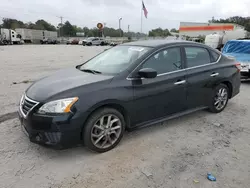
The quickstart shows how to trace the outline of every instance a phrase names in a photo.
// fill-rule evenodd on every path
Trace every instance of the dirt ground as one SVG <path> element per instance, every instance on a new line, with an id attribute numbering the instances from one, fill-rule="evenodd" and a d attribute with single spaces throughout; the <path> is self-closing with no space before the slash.
<path id="1" fill-rule="evenodd" d="M 101 154 L 93 153 L 82 147 L 77 147 L 65 150 L 54 150 L 31 143 L 21 130 L 16 113 L 21 95 L 30 83 L 61 68 L 72 67 L 102 51 L 105 47 L 92 47 L 57 45 L 28 45 L 24 46 L 0 46 L 0 101 L 1 105 L 0 118 L 0 188 L 100 188 L 104 187 L 111 188 L 142 188 L 146 187 L 159 188 L 248 188 L 250 184 L 250 129 L 249 125 L 250 109 L 250 82 L 243 82 L 241 86 L 241 93 L 230 101 L 227 107 L 221 114 L 212 114 L 206 111 L 201 111 L 156 125 L 125 134 L 121 143 L 114 150 Z M 206 179 L 207 172 L 212 172 L 217 178 L 217 182 L 211 182 Z"/>

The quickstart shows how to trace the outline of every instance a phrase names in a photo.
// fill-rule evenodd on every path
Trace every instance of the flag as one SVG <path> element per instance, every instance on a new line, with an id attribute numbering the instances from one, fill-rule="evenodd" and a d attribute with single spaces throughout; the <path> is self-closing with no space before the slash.
<path id="1" fill-rule="evenodd" d="M 144 15 L 147 19 L 148 12 L 145 6 L 143 0 L 142 2 L 142 10 L 144 11 Z"/>

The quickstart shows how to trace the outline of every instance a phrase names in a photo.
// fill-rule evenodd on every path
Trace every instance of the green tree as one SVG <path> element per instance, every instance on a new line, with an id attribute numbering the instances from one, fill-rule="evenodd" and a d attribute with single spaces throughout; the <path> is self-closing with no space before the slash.
<path id="1" fill-rule="evenodd" d="M 40 28 L 35 24 L 31 22 L 27 22 L 29 23 L 26 23 L 26 28 L 31 29 L 35 29 L 39 30 Z"/>
<path id="2" fill-rule="evenodd" d="M 83 31 L 85 35 L 85 37 L 88 37 L 89 33 L 89 31 L 90 31 L 88 27 L 83 27 Z"/>
<path id="3" fill-rule="evenodd" d="M 179 33 L 179 30 L 178 30 L 174 28 L 173 27 L 170 31 L 170 32 Z"/>
<path id="4" fill-rule="evenodd" d="M 101 33 L 99 29 L 95 27 L 93 28 L 84 27 L 82 28 L 75 25 L 73 25 L 68 21 L 67 21 L 63 24 L 59 23 L 56 27 L 43 19 L 38 19 L 35 23 L 29 22 L 25 23 L 19 20 L 7 18 L 3 18 L 3 22 L 0 26 L 2 28 L 16 29 L 17 28 L 24 28 L 40 30 L 56 31 L 58 32 L 58 36 L 72 36 L 72 37 L 76 36 L 77 31 L 78 32 L 84 32 L 86 38 L 87 37 L 97 36 L 101 36 Z M 121 35 L 125 37 L 134 37 L 139 38 L 147 36 L 146 34 L 137 32 L 133 32 L 131 31 L 128 33 L 118 29 L 113 28 L 105 27 L 103 31 L 105 36 L 116 37 L 120 37 Z M 169 31 L 167 29 L 163 30 L 159 28 L 155 30 L 152 30 L 153 32 L 152 36 L 166 36 L 170 35 Z"/>
<path id="5" fill-rule="evenodd" d="M 245 30 L 250 32 L 250 17 L 242 17 L 238 16 L 234 16 L 232 17 L 228 17 L 230 18 L 215 20 L 217 19 L 212 18 L 212 20 L 209 20 L 209 23 L 232 23 L 240 25 L 245 27 Z"/>
<path id="6" fill-rule="evenodd" d="M 68 21 L 67 20 L 61 28 L 61 36 L 69 36 L 67 37 L 71 36 L 70 37 L 76 36 L 76 31 L 73 25 L 70 25 L 72 24 Z"/>
<path id="7" fill-rule="evenodd" d="M 76 32 L 84 32 L 83 29 L 84 28 L 79 27 L 75 25 L 73 26 Z"/>
<path id="8" fill-rule="evenodd" d="M 152 37 L 166 37 L 171 35 L 168 29 L 163 30 L 162 28 L 157 28 L 155 29 L 154 29 L 150 31 L 149 32 L 149 36 Z"/>
<path id="9" fill-rule="evenodd" d="M 42 19 L 41 20 L 37 20 L 35 23 L 37 29 L 44 30 L 52 31 L 56 31 L 56 30 L 55 26 L 49 23 Z"/>
<path id="10" fill-rule="evenodd" d="M 3 18 L 2 21 L 3 23 L 1 25 L 2 28 L 6 28 L 11 29 L 21 28 L 25 27 L 25 24 L 21 21 L 15 19 Z"/>

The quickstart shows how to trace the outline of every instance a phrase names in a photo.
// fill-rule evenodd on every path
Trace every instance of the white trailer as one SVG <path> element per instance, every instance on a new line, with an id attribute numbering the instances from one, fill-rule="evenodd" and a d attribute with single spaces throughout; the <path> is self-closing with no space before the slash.
<path id="1" fill-rule="evenodd" d="M 43 31 L 44 33 L 43 34 L 44 38 L 55 40 L 56 40 L 58 36 L 57 33 L 58 32 L 52 31 L 48 31 L 47 30 Z"/>
<path id="2" fill-rule="evenodd" d="M 55 39 L 53 40 L 57 39 L 57 32 L 55 31 L 39 30 L 29 29 L 21 28 L 17 28 L 16 31 L 19 35 L 20 34 L 22 39 L 26 42 L 34 43 L 39 42 L 44 39 Z"/>
<path id="3" fill-rule="evenodd" d="M 221 32 L 223 33 L 218 33 L 210 34 L 205 37 L 205 44 L 215 49 L 221 50 L 226 42 L 230 40 L 238 39 L 247 37 L 247 31 L 246 31 L 242 29 L 238 29 L 240 30 L 227 31 Z"/>
<path id="4" fill-rule="evenodd" d="M 0 39 L 1 43 L 8 44 L 20 44 L 21 40 L 17 33 L 16 32 L 16 31 L 10 29 L 2 28 L 0 30 Z"/>

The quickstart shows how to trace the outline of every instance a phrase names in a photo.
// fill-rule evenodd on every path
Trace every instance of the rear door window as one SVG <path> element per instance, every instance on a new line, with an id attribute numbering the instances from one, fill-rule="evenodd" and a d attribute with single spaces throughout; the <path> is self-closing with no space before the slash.
<path id="1" fill-rule="evenodd" d="M 199 47 L 185 47 L 185 50 L 187 62 L 187 66 L 188 68 L 193 67 L 199 66 L 211 63 L 211 58 L 209 53 L 207 49 Z"/>

